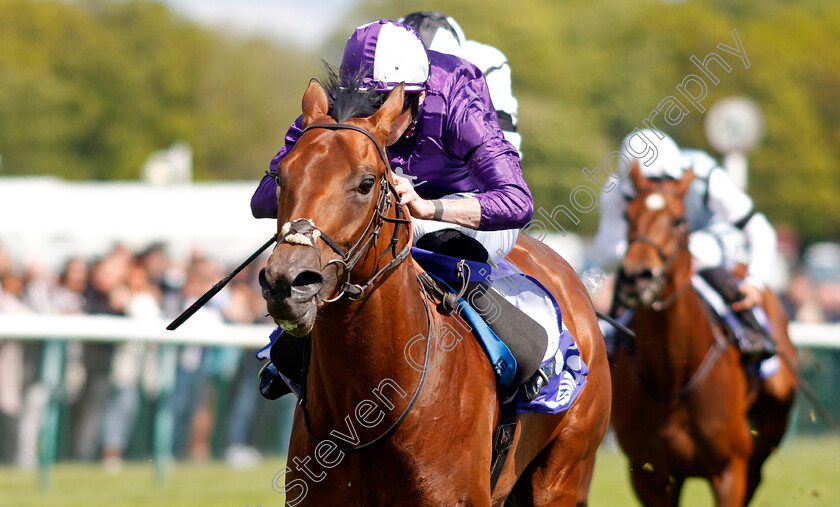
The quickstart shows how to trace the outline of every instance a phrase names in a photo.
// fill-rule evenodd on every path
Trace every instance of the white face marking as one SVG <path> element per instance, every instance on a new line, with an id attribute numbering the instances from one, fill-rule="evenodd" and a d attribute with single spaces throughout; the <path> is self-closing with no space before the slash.
<path id="1" fill-rule="evenodd" d="M 663 195 L 659 193 L 651 193 L 645 200 L 645 206 L 650 210 L 660 210 L 665 208 L 666 201 Z"/>

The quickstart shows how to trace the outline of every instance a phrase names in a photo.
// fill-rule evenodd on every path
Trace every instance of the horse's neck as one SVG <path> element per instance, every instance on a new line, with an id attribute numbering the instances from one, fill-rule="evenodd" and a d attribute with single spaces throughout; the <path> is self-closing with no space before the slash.
<path id="1" fill-rule="evenodd" d="M 658 312 L 648 308 L 637 311 L 635 327 L 638 333 L 636 343 L 638 370 L 647 378 L 653 380 L 660 389 L 678 388 L 685 384 L 702 361 L 710 345 L 712 335 L 705 311 L 696 292 L 689 279 L 684 282 L 689 285 L 681 289 L 671 283 L 665 292 L 681 290 L 668 307 Z"/>
<path id="2" fill-rule="evenodd" d="M 312 411 L 321 413 L 322 418 L 341 421 L 345 416 L 353 414 L 357 404 L 364 399 L 373 399 L 372 392 L 384 381 L 391 381 L 407 394 L 400 399 L 409 400 L 419 380 L 420 372 L 409 364 L 405 356 L 404 347 L 417 335 L 426 335 L 429 330 L 426 310 L 412 264 L 407 260 L 376 282 L 368 296 L 359 302 L 343 301 L 323 309 L 314 329 L 307 393 Z M 394 399 L 393 391 L 389 391 L 389 398 Z M 397 407 L 405 404 L 395 400 Z"/>

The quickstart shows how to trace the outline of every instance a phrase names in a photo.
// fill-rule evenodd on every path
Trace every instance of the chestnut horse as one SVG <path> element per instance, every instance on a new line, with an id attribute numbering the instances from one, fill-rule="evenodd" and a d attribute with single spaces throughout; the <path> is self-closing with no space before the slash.
<path id="1" fill-rule="evenodd" d="M 633 486 L 640 501 L 647 506 L 677 506 L 681 488 L 686 477 L 698 476 L 710 480 L 717 506 L 746 506 L 759 484 L 762 463 L 778 445 L 786 429 L 795 390 L 795 352 L 787 333 L 787 321 L 778 298 L 765 289 L 762 301 L 770 319 L 773 338 L 783 359 L 779 372 L 765 381 L 745 374 L 738 349 L 727 342 L 724 329 L 710 317 L 704 302 L 691 284 L 692 262 L 687 245 L 688 232 L 683 198 L 694 176 L 690 170 L 681 181 L 668 180 L 658 183 L 643 178 L 635 161 L 630 172 L 638 195 L 628 204 L 629 241 L 618 288 L 620 298 L 635 308 L 630 326 L 637 335 L 632 347 L 618 347 L 611 362 L 613 397 L 612 423 L 619 442 L 629 458 Z"/>
<path id="2" fill-rule="evenodd" d="M 411 226 L 395 194 L 384 144 L 395 120 L 403 110 L 403 85 L 398 86 L 374 115 L 333 119 L 325 88 L 312 79 L 303 99 L 303 134 L 278 168 L 278 242 L 259 278 L 271 317 L 288 333 L 303 340 L 311 332 L 311 349 L 304 396 L 295 413 L 287 468 L 275 477 L 278 487 L 284 478 L 287 505 L 502 505 L 508 497 L 522 505 L 585 505 L 595 454 L 608 425 L 610 401 L 609 373 L 603 341 L 589 296 L 571 266 L 547 248 L 532 253 L 519 242 L 509 258 L 548 287 L 563 309 L 563 317 L 590 369 L 586 386 L 569 411 L 556 415 L 520 414 L 512 448 L 492 494 L 490 483 L 493 433 L 501 416 L 494 372 L 480 344 L 470 335 L 451 335 L 432 347 L 432 329 L 462 329 L 452 316 L 439 313 L 423 290 L 409 254 Z M 417 336 L 424 345 L 412 348 L 412 360 L 424 368 L 409 365 L 405 347 Z"/>

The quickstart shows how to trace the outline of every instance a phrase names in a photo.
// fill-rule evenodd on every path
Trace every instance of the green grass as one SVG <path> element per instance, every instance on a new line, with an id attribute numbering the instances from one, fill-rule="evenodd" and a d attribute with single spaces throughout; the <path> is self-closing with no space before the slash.
<path id="1" fill-rule="evenodd" d="M 272 490 L 272 478 L 284 465 L 282 459 L 274 458 L 265 461 L 257 467 L 249 470 L 232 470 L 222 462 L 199 463 L 178 463 L 173 469 L 166 485 L 155 482 L 155 470 L 151 463 L 129 463 L 118 473 L 107 473 L 101 466 L 72 463 L 58 464 L 52 475 L 52 488 L 46 493 L 38 490 L 38 473 L 0 467 L 0 507 L 39 506 L 64 507 L 98 506 L 119 507 L 123 506 L 198 507 L 232 506 L 240 507 L 261 505 L 265 507 L 282 505 L 283 497 Z M 766 464 L 763 482 L 752 505 L 761 507 L 780 506 L 840 506 L 840 439 L 812 439 L 800 438 L 786 443 Z M 632 492 L 628 477 L 626 460 L 619 452 L 605 445 L 599 453 L 589 505 L 615 507 L 638 505 Z M 703 481 L 693 480 L 688 482 L 683 494 L 682 506 L 707 506 L 712 504 L 710 491 Z"/>
<path id="2" fill-rule="evenodd" d="M 759 507 L 840 506 L 840 438 L 801 438 L 786 442 L 768 459 L 763 468 L 763 480 L 750 506 Z M 628 463 L 624 455 L 604 445 L 599 452 L 590 493 L 590 506 L 640 506 L 633 493 L 629 478 Z M 690 479 L 682 490 L 681 505 L 685 507 L 714 505 L 711 489 L 706 481 L 699 479 Z"/>

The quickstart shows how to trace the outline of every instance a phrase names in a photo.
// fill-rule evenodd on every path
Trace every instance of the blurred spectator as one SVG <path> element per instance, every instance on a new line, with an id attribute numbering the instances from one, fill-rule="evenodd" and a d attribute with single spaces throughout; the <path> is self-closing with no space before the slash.
<path id="1" fill-rule="evenodd" d="M 119 468 L 140 408 L 140 382 L 145 356 L 153 350 L 150 346 L 142 342 L 126 342 L 116 346 L 111 364 L 110 381 L 112 388 L 111 396 L 104 410 L 103 423 L 103 457 L 107 468 L 114 469 Z M 144 320 L 156 320 L 162 315 L 159 302 L 160 292 L 157 287 L 150 285 L 145 266 L 139 262 L 135 262 L 128 269 L 126 283 L 128 294 L 124 314 L 129 317 Z"/>
<path id="2" fill-rule="evenodd" d="M 111 394 L 110 372 L 114 345 L 109 343 L 85 342 L 82 350 L 85 373 L 85 382 L 74 411 L 73 418 L 75 422 L 74 441 L 76 458 L 85 461 L 93 460 L 98 454 L 101 440 L 102 417 L 105 405 Z M 107 255 L 95 263 L 91 270 L 89 283 L 84 292 L 84 308 L 86 313 L 98 314 L 123 315 L 130 295 L 125 283 L 130 258 L 126 259 L 126 249 L 118 245 Z"/>
<path id="3" fill-rule="evenodd" d="M 86 262 L 80 257 L 72 257 L 66 261 L 59 279 L 59 285 L 55 288 L 53 292 L 51 305 L 56 312 L 63 314 L 81 314 L 84 310 L 84 305 L 85 301 L 84 294 L 87 287 L 88 275 L 88 267 Z"/>
<path id="4" fill-rule="evenodd" d="M 257 350 L 244 350 L 241 356 L 235 381 L 234 392 L 227 420 L 227 447 L 225 451 L 225 459 L 233 468 L 247 468 L 256 465 L 262 458 L 258 450 L 248 445 L 248 432 L 260 398 L 258 392 L 254 387 L 254 381 L 257 377 L 261 364 L 253 359 Z M 256 291 L 241 277 L 230 283 L 230 299 L 224 310 L 227 321 L 243 324 L 250 324 L 260 320 L 254 311 Z M 256 280 L 256 273 L 252 270 L 250 280 Z M 259 297 L 259 304 L 264 301 Z"/>
<path id="5" fill-rule="evenodd" d="M 22 404 L 19 422 L 16 460 L 19 467 L 33 469 L 37 463 L 37 451 L 39 432 L 50 393 L 41 381 L 41 364 L 43 360 L 44 342 L 31 340 L 23 343 L 23 381 Z M 24 280 L 25 286 L 23 299 L 29 308 L 38 313 L 52 313 L 54 309 L 53 294 L 55 290 L 57 277 L 38 261 L 30 261 L 25 270 Z"/>
<path id="6" fill-rule="evenodd" d="M 206 409 L 205 390 L 207 379 L 206 373 L 202 367 L 205 360 L 206 349 L 199 345 L 183 345 L 180 351 L 175 386 L 172 398 L 172 407 L 175 419 L 174 442 L 174 455 L 179 458 L 186 457 L 188 453 L 195 458 L 203 458 L 209 455 L 208 433 L 213 429 L 209 427 L 208 418 L 212 418 L 212 414 L 208 414 Z M 223 275 L 222 267 L 214 261 L 195 256 L 187 272 L 187 277 L 181 293 L 182 297 L 181 309 L 185 309 L 214 285 Z M 213 299 L 191 318 L 191 325 L 214 324 L 223 324 L 223 295 L 221 294 Z"/>
<path id="7" fill-rule="evenodd" d="M 789 317 L 793 320 L 811 323 L 819 323 L 825 321 L 825 317 L 818 298 L 816 287 L 806 272 L 801 272 L 793 277 L 787 295 L 783 298 Z"/>
<path id="8" fill-rule="evenodd" d="M 18 422 L 21 414 L 23 386 L 23 346 L 20 342 L 0 340 L 0 463 L 10 463 L 15 459 L 18 437 Z M 9 258 L 0 246 L 0 306 L 0 313 L 30 313 L 29 309 L 21 300 L 24 290 L 23 279 L 18 273 L 14 271 Z"/>
<path id="9" fill-rule="evenodd" d="M 176 316 L 181 310 L 179 306 L 181 302 L 180 288 L 184 282 L 181 270 L 173 266 L 171 259 L 167 257 L 164 243 L 154 243 L 137 255 L 137 260 L 145 270 L 149 285 L 157 290 L 160 306 L 166 316 Z"/>

